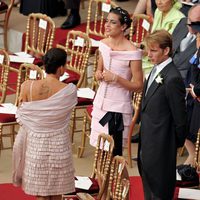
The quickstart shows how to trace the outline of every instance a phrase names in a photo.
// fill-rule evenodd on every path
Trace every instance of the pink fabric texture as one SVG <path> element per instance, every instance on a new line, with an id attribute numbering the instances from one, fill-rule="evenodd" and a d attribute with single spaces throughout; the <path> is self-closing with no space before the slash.
<path id="1" fill-rule="evenodd" d="M 74 169 L 71 148 L 71 144 L 68 127 L 72 109 L 73 109 L 77 102 L 77 93 L 76 86 L 72 84 L 68 84 L 68 85 L 52 96 L 47 99 L 43 100 L 28 102 L 23 102 L 21 106 L 18 108 L 16 116 L 17 120 L 21 126 L 15 141 L 13 149 L 13 184 L 22 187 L 25 192 L 30 195 L 46 196 L 70 193 L 75 191 L 74 174 Z"/>
<path id="2" fill-rule="evenodd" d="M 118 112 L 123 114 L 124 127 L 123 138 L 127 138 L 128 133 L 128 129 L 131 122 L 133 110 L 131 102 L 132 92 L 127 90 L 119 84 L 114 82 L 108 83 L 101 81 L 96 95 L 93 104 L 91 128 L 90 144 L 93 146 L 96 146 L 98 135 L 103 132 L 108 134 L 108 123 L 104 127 L 98 123 L 99 121 L 106 113 L 108 111 Z M 114 51 L 108 46 L 102 42 L 100 42 L 99 49 L 103 58 L 104 69 L 105 68 L 120 76 L 127 80 L 131 80 L 132 76 L 130 65 L 130 61 L 135 60 L 141 60 L 142 54 L 140 50 L 134 51 Z"/>

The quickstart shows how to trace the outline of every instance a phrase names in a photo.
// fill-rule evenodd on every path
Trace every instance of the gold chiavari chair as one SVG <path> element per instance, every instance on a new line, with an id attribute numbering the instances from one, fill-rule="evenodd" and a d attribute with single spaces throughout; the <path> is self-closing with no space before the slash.
<path id="1" fill-rule="evenodd" d="M 76 188 L 76 192 L 72 194 L 66 194 L 62 196 L 62 200 L 66 200 L 72 198 L 76 198 L 76 194 L 80 192 L 91 194 L 97 196 L 97 199 L 101 199 L 104 194 L 105 190 L 106 190 L 110 167 L 112 161 L 112 157 L 114 145 L 114 141 L 112 137 L 109 135 L 102 133 L 98 136 L 97 146 L 96 147 L 92 173 L 90 177 L 90 179 L 93 183 L 89 190 L 83 190 Z"/>
<path id="2" fill-rule="evenodd" d="M 129 196 L 129 185 L 130 185 L 128 172 L 126 166 L 126 159 L 121 156 L 115 156 L 113 159 L 111 166 L 109 181 L 107 193 L 106 198 L 106 200 L 111 200 L 109 199 L 118 200 L 125 200 L 129 199 L 128 194 Z"/>
<path id="3" fill-rule="evenodd" d="M 195 149 L 194 165 L 195 169 L 196 167 L 197 173 L 200 173 L 200 130 L 199 128 L 197 135 L 197 139 Z"/>
<path id="4" fill-rule="evenodd" d="M 0 26 L 1 26 L 3 30 L 4 31 L 0 33 L 2 36 L 3 34 L 4 48 L 6 50 L 8 50 L 8 42 L 7 38 L 8 26 L 9 21 L 11 12 L 13 7 L 14 1 L 15 0 L 9 0 L 9 4 L 7 4 L 3 1 L 0 2 L 1 3 L 0 6 L 0 18 L 1 16 L 0 22 Z"/>
<path id="5" fill-rule="evenodd" d="M 23 49 L 25 53 L 29 54 L 34 57 L 34 61 L 33 63 L 39 66 L 43 66 L 42 56 L 44 56 L 47 51 L 52 47 L 55 34 L 55 24 L 53 20 L 51 18 L 44 14 L 38 13 L 30 13 L 28 17 L 27 22 L 25 35 L 23 36 L 23 40 L 25 40 Z M 19 66 L 23 63 L 23 59 L 21 63 L 17 63 L 13 61 L 11 64 L 11 70 L 17 73 L 18 73 Z"/>
<path id="6" fill-rule="evenodd" d="M 88 36 L 84 33 L 80 31 L 73 31 L 73 30 L 68 32 L 67 38 L 66 45 L 65 47 L 61 45 L 57 45 L 57 47 L 62 48 L 66 50 L 69 60 L 67 63 L 66 68 L 66 72 L 70 75 L 68 76 L 70 77 L 63 81 L 66 83 L 73 83 L 77 85 L 77 88 L 79 88 L 86 85 L 84 83 L 86 71 L 86 67 L 88 63 L 89 56 L 91 48 L 91 41 Z M 74 109 L 73 108 L 71 119 L 71 132 L 72 144 L 74 140 L 74 132 L 79 132 L 81 131 L 76 129 L 76 125 L 77 121 L 83 118 L 81 115 L 77 116 L 77 110 L 79 110 L 83 109 L 88 105 L 92 104 L 92 100 L 90 99 L 82 98 L 78 98 L 78 102 Z"/>
<path id="7" fill-rule="evenodd" d="M 137 121 L 140 113 L 141 102 L 142 98 L 142 92 L 136 93 L 138 92 L 134 92 L 133 94 L 133 98 L 132 103 L 134 112 L 130 126 L 128 136 L 127 148 L 128 154 L 128 163 L 131 168 L 132 168 L 132 156 L 131 143 L 131 139 L 134 132 L 134 130 L 137 124 L 138 125 L 139 125 Z"/>
<path id="8" fill-rule="evenodd" d="M 19 102 L 19 97 L 20 93 L 21 85 L 24 81 L 34 79 L 43 79 L 43 71 L 37 66 L 33 64 L 22 64 L 19 69 L 17 81 L 17 85 L 15 101 L 15 106 L 18 106 Z M 11 147 L 7 147 L 9 148 L 12 148 L 14 141 L 15 136 L 17 133 L 14 127 L 18 125 L 17 121 L 16 123 L 15 114 L 2 114 L 1 112 L 0 117 L 0 139 L 1 143 L 0 150 L 2 149 L 6 149 L 3 144 L 3 138 L 6 137 L 10 137 L 11 139 Z M 31 77 L 30 74 L 31 71 L 36 71 L 36 73 L 35 77 Z M 5 133 L 4 130 L 5 126 L 6 127 L 10 129 L 10 131 Z"/>
<path id="9" fill-rule="evenodd" d="M 85 148 L 86 140 L 87 136 L 89 139 L 90 135 L 90 130 L 91 114 L 93 106 L 94 105 L 89 105 L 85 108 L 84 113 L 82 128 L 81 139 L 81 144 L 78 148 L 77 154 L 80 159 L 83 155 Z M 99 84 L 95 77 L 95 75 L 97 67 L 99 56 L 99 50 L 97 49 L 95 53 L 94 60 L 93 68 L 93 72 L 91 88 L 93 91 L 97 91 L 98 86 Z"/>
<path id="10" fill-rule="evenodd" d="M 141 43 L 142 44 L 143 41 L 145 36 L 149 33 L 150 33 L 153 20 L 152 21 L 152 17 L 149 16 L 144 14 L 136 14 L 132 16 L 132 21 L 129 34 L 129 40 L 133 41 L 139 48 Z M 149 29 L 148 27 L 149 25 Z"/>
<path id="11" fill-rule="evenodd" d="M 3 49 L 0 49 L 1 60 L 3 64 L 9 66 L 9 74 L 7 86 L 7 91 L 10 91 L 15 93 L 16 91 L 16 82 L 15 78 L 11 78 L 12 76 L 13 75 L 17 77 L 17 74 L 14 73 L 16 72 L 12 70 L 12 67 L 10 67 L 10 60 L 9 55 L 7 51 Z"/>
<path id="12" fill-rule="evenodd" d="M 53 20 L 51 18 L 44 14 L 38 13 L 33 13 L 28 16 L 28 18 L 26 31 L 25 38 L 25 52 L 30 54 L 33 56 L 40 58 L 51 48 L 53 43 L 55 32 L 55 24 Z"/>
<path id="13" fill-rule="evenodd" d="M 130 183 L 128 173 L 126 167 L 126 163 L 125 159 L 121 156 L 115 156 L 113 159 L 110 170 L 109 175 L 108 184 L 105 191 L 103 198 L 93 197 L 87 193 L 77 193 L 77 196 L 79 200 L 89 200 L 102 199 L 111 200 L 109 199 L 118 200 L 125 200 L 129 199 L 128 195 L 129 193 L 129 189 Z"/>
<path id="14" fill-rule="evenodd" d="M 0 77 L 0 104 L 4 103 L 6 98 L 6 94 L 8 87 L 8 83 L 9 67 L 9 59 L 8 55 L 6 51 L 2 49 L 0 49 L 0 69 L 1 67 L 0 72 L 1 70 Z"/>
<path id="15" fill-rule="evenodd" d="M 87 23 L 86 32 L 89 36 L 91 38 L 96 39 L 98 40 L 106 37 L 104 28 L 104 24 L 107 17 L 109 11 L 111 7 L 117 7 L 117 3 L 116 5 L 115 2 L 111 1 L 109 2 L 106 0 L 90 0 L 89 3 L 88 10 Z"/>
<path id="16" fill-rule="evenodd" d="M 66 70 L 70 77 L 63 82 L 69 83 L 72 82 L 77 85 L 78 88 L 81 87 L 84 82 L 86 65 L 87 66 L 91 48 L 91 42 L 88 36 L 84 33 L 80 31 L 75 31 L 73 30 L 68 32 L 67 37 L 66 44 L 65 46 L 59 45 L 56 46 L 63 49 L 67 52 L 67 54 L 69 59 L 66 66 Z"/>

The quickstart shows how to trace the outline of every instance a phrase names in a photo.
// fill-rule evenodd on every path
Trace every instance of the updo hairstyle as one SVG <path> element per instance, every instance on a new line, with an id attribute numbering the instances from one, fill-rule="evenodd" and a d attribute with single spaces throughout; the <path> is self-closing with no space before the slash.
<path id="1" fill-rule="evenodd" d="M 67 54 L 66 54 L 65 50 L 58 48 L 51 48 L 51 49 L 47 51 L 47 52 L 43 57 L 43 59 L 45 67 L 45 72 L 48 74 L 56 74 L 58 68 L 65 65 L 66 63 L 67 58 Z"/>
<path id="2" fill-rule="evenodd" d="M 116 8 L 111 8 L 109 12 L 109 13 L 113 13 L 119 16 L 119 20 L 121 24 L 122 25 L 126 24 L 127 26 L 125 30 L 129 28 L 131 25 L 132 19 L 130 17 L 129 13 L 125 10 L 120 7 L 114 7 Z"/>

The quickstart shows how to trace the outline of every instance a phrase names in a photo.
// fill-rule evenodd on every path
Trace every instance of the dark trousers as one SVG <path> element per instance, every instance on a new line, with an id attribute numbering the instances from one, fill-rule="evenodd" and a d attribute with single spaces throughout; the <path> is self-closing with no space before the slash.
<path id="1" fill-rule="evenodd" d="M 147 180 L 143 170 L 142 162 L 141 157 L 141 150 L 140 153 L 139 164 L 138 162 L 139 166 L 139 169 L 142 180 L 144 193 L 144 199 L 147 200 L 173 200 L 171 199 L 165 199 L 158 197 L 152 192 Z"/>
<path id="2" fill-rule="evenodd" d="M 80 5 L 80 0 L 66 0 L 66 8 L 69 9 L 79 9 Z"/>
<path id="3" fill-rule="evenodd" d="M 147 181 L 143 172 L 143 170 L 141 170 L 142 172 L 142 179 L 144 194 L 144 199 L 147 200 L 163 200 L 160 198 L 155 196 L 152 192 L 150 188 L 148 183 L 147 182 Z"/>

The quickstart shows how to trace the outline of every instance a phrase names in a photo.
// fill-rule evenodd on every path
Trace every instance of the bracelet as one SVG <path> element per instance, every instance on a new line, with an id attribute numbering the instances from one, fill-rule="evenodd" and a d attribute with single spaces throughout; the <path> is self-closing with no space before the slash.
<path id="1" fill-rule="evenodd" d="M 116 84 L 117 80 L 117 76 L 118 75 L 114 74 L 113 73 L 112 82 L 115 82 Z"/>

